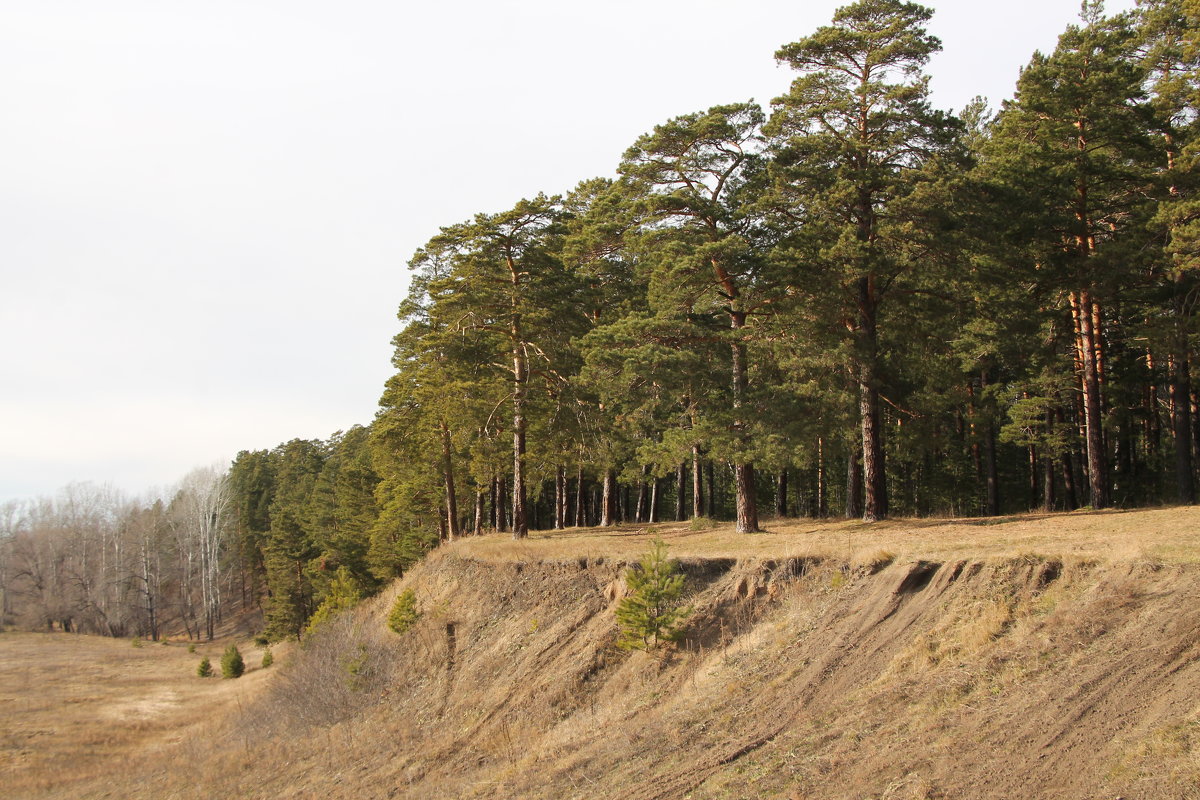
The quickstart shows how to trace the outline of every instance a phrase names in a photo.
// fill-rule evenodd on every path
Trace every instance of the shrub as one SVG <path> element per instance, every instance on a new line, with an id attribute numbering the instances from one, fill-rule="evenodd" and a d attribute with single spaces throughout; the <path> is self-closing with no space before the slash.
<path id="1" fill-rule="evenodd" d="M 352 607 L 362 599 L 362 593 L 357 583 L 349 569 L 343 566 L 338 568 L 334 578 L 331 582 L 324 598 L 311 617 L 305 630 L 305 634 L 310 635 L 322 625 L 326 623 L 336 614 Z"/>
<path id="2" fill-rule="evenodd" d="M 398 634 L 402 634 L 414 625 L 420 619 L 420 613 L 417 608 L 415 594 L 412 589 L 405 589 L 397 597 L 389 614 L 387 623 L 389 628 Z"/>
<path id="3" fill-rule="evenodd" d="M 223 678 L 238 678 L 243 674 L 245 665 L 241 654 L 236 645 L 232 644 L 224 651 L 221 660 L 221 669 Z"/>
<path id="4" fill-rule="evenodd" d="M 273 654 L 269 647 L 263 653 L 261 665 L 263 668 L 267 668 L 273 664 Z"/>
<path id="5" fill-rule="evenodd" d="M 196 647 L 195 643 L 189 643 L 188 645 L 187 652 L 190 654 L 194 654 L 196 651 Z"/>
<path id="6" fill-rule="evenodd" d="M 133 648 L 139 648 L 143 647 L 143 640 L 139 637 L 134 637 L 131 643 Z"/>
<path id="7" fill-rule="evenodd" d="M 615 616 L 621 628 L 617 645 L 623 649 L 653 649 L 662 643 L 676 641 L 684 636 L 683 622 L 690 610 L 679 606 L 679 602 L 683 589 L 684 577 L 679 571 L 678 563 L 667 558 L 667 546 L 659 536 L 651 544 L 651 549 L 642 559 L 637 567 L 626 570 L 625 576 L 628 592 L 618 605 Z"/>
<path id="8" fill-rule="evenodd" d="M 209 658 L 205 657 L 201 659 L 197 668 L 197 675 L 202 678 L 212 677 L 213 671 Z"/>
<path id="9" fill-rule="evenodd" d="M 268 636 L 264 633 L 260 633 L 254 637 L 254 642 L 256 645 L 266 647 L 270 642 Z"/>
<path id="10" fill-rule="evenodd" d="M 358 644 L 355 656 L 345 656 L 342 661 L 342 667 L 345 671 L 347 676 L 347 687 L 353 692 L 363 691 L 369 676 L 369 651 L 365 644 Z"/>

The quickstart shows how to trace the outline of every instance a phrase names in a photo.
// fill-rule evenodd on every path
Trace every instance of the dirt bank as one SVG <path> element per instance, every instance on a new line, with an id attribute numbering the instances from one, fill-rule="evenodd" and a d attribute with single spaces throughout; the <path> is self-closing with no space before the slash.
<path id="1" fill-rule="evenodd" d="M 1186 798 L 1200 796 L 1200 602 L 1200 565 L 1136 553 L 1108 559 L 1038 554 L 893 559 L 887 552 L 851 561 L 830 555 L 687 555 L 683 560 L 692 612 L 688 638 L 675 650 L 653 655 L 617 651 L 614 607 L 623 590 L 623 558 L 581 555 L 574 558 L 484 555 L 466 543 L 440 550 L 399 584 L 314 640 L 226 735 L 240 742 L 236 756 L 213 749 L 196 762 L 203 789 L 179 785 L 161 773 L 132 792 L 203 796 L 237 788 L 253 797 L 567 798 L 974 798 L 1065 797 Z M 387 608 L 401 588 L 414 589 L 423 614 L 415 628 L 398 637 L 383 626 Z"/>

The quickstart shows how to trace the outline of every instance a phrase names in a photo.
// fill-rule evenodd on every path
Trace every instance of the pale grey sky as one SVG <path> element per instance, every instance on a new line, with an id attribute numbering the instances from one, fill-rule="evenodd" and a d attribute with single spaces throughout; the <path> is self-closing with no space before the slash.
<path id="1" fill-rule="evenodd" d="M 557 0 L 452 0 L 439 5 L 361 0 L 322 3 L 303 0 L 0 0 L 0 500 L 49 494 L 71 481 L 105 482 L 131 492 L 173 482 L 193 467 L 296 437 L 316 438 L 372 419 L 386 377 L 410 255 L 444 225 L 508 207 L 521 197 L 566 191 L 584 178 L 612 174 L 621 153 L 637 136 L 673 116 L 752 97 L 765 105 L 786 89 L 792 73 L 774 64 L 773 51 L 827 23 L 839 1 L 617 0 L 586 4 Z M 1048 50 L 1079 11 L 1078 0 L 940 0 L 931 27 L 945 47 L 930 66 L 935 105 L 956 110 L 980 93 L 999 105 L 1035 49 Z M 1108 4 L 1110 13 L 1132 7 L 1132 1 Z"/>

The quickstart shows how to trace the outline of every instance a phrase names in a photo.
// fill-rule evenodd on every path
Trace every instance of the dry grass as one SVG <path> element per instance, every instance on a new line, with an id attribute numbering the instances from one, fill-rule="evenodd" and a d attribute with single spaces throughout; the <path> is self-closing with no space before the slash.
<path id="1" fill-rule="evenodd" d="M 1184 797 L 1197 783 L 1200 612 L 1192 601 L 1200 591 L 1200 508 L 976 520 L 902 520 L 883 523 L 778 521 L 761 535 L 736 535 L 729 524 L 696 530 L 686 523 L 535 534 L 519 543 L 504 535 L 464 539 L 441 549 L 385 592 L 338 620 L 287 664 L 236 681 L 199 680 L 193 669 L 204 651 L 216 662 L 224 642 L 192 656 L 183 648 L 76 637 L 0 636 L 0 719 L 5 720 L 2 770 L 15 776 L 18 797 L 89 797 L 424 798 L 830 798 Z M 640 557 L 657 534 L 686 565 L 692 628 L 684 645 L 660 654 L 616 652 L 613 610 L 623 564 Z M 402 636 L 385 629 L 394 596 L 404 588 L 414 589 L 423 617 Z"/>
<path id="2" fill-rule="evenodd" d="M 1200 506 L 1133 511 L 1084 511 L 1062 514 L 1033 513 L 986 519 L 898 519 L 869 524 L 854 520 L 770 520 L 761 534 L 736 534 L 731 523 L 695 530 L 688 522 L 614 526 L 608 529 L 572 529 L 556 532 L 535 532 L 519 542 L 504 534 L 464 538 L 449 548 L 459 555 L 490 560 L 528 561 L 589 559 L 634 560 L 646 551 L 653 536 L 660 535 L 670 546 L 673 557 L 785 558 L 810 555 L 852 561 L 856 554 L 888 553 L 897 561 L 1008 557 L 1032 554 L 1066 560 L 1124 561 L 1134 559 L 1163 563 L 1200 563 Z"/>
<path id="3" fill-rule="evenodd" d="M 255 693 L 265 674 L 257 668 L 261 655 L 250 645 L 240 643 L 248 665 L 248 672 L 241 680 L 200 679 L 195 668 L 205 655 L 216 665 L 227 642 L 200 644 L 194 654 L 188 653 L 186 643 L 161 644 L 148 642 L 134 648 L 129 640 L 65 634 L 4 633 L 0 637 L 0 775 L 4 776 L 3 794 L 8 797 L 77 797 L 127 767 L 129 758 L 181 743 L 202 731 L 210 720 Z"/>

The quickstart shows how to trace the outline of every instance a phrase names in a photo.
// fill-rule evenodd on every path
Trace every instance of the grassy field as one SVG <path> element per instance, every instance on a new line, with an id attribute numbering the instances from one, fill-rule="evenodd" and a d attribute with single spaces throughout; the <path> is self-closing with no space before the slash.
<path id="1" fill-rule="evenodd" d="M 144 756 L 160 748 L 183 744 L 189 737 L 202 736 L 207 722 L 255 694 L 266 672 L 256 669 L 262 655 L 255 647 L 239 644 L 249 668 L 242 680 L 200 679 L 195 672 L 201 658 L 207 655 L 219 676 L 219 660 L 226 643 L 201 644 L 190 654 L 185 643 L 158 644 L 146 641 L 136 648 L 130 640 L 77 635 L 5 632 L 0 635 L 0 795 L 12 798 L 37 797 L 73 797 L 96 788 L 97 781 L 118 771 L 133 756 Z"/>
<path id="2" fill-rule="evenodd" d="M 1129 511 L 1084 511 L 1062 514 L 1026 514 L 993 518 L 941 519 L 899 519 L 870 524 L 855 520 L 817 520 L 799 519 L 765 520 L 762 534 L 736 534 L 730 524 L 704 521 L 547 532 L 535 532 L 519 543 L 505 534 L 467 538 L 455 544 L 458 554 L 486 559 L 535 561 L 556 559 L 597 558 L 633 559 L 646 551 L 650 538 L 661 534 L 675 557 L 786 558 L 800 556 L 820 556 L 854 563 L 873 560 L 882 550 L 900 560 L 1007 557 L 1026 555 L 1111 562 L 1132 559 L 1179 563 L 1200 563 L 1200 507 Z"/>

